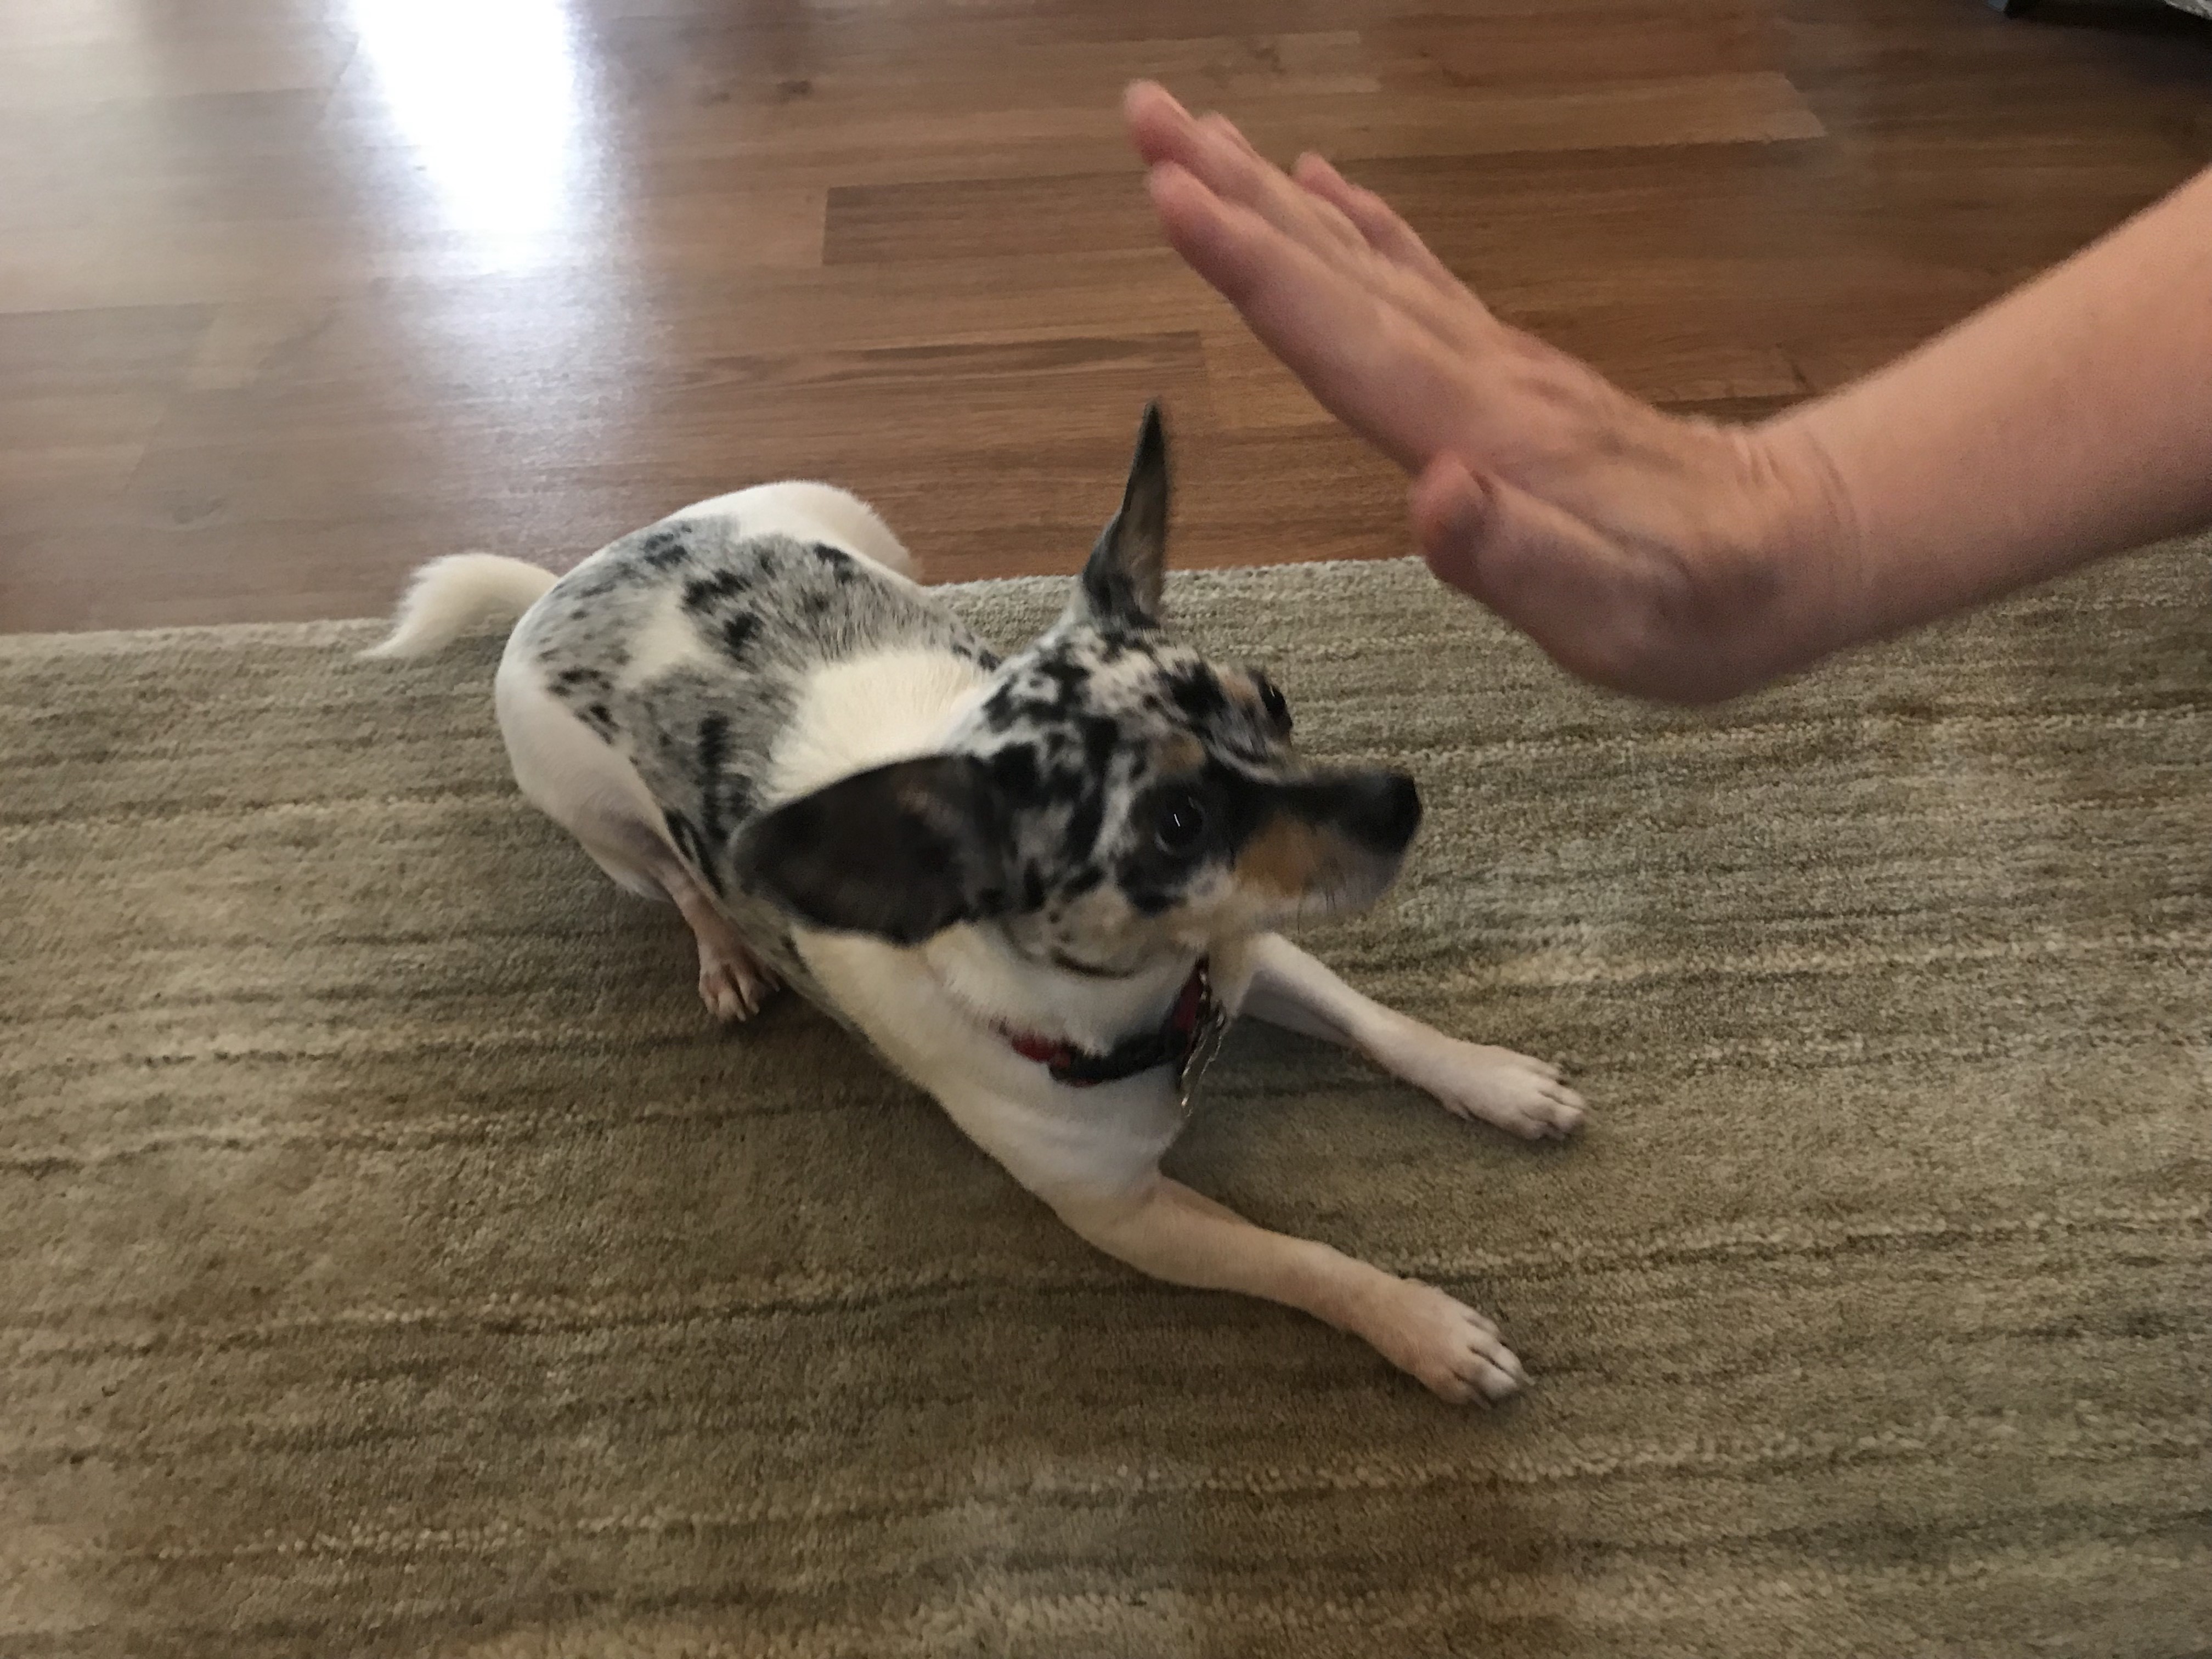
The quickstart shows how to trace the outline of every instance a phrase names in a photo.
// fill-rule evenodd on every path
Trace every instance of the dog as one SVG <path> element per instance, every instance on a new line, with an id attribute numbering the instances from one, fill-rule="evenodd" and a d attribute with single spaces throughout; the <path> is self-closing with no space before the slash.
<path id="1" fill-rule="evenodd" d="M 716 1017 L 742 1019 L 781 982 L 795 986 L 936 1099 L 960 1128 L 1094 1247 L 1163 1280 L 1272 1298 L 1356 1334 L 1447 1401 L 1502 1400 L 1526 1381 L 1492 1322 L 1447 1294 L 1314 1243 L 1265 1231 L 1162 1173 L 1158 1163 L 1184 1123 L 1188 1088 L 1228 1021 L 1241 1013 L 1359 1051 L 1455 1112 L 1536 1139 L 1575 1130 L 1585 1104 L 1549 1063 L 1451 1038 L 1361 996 L 1275 929 L 1369 905 L 1394 881 L 1422 816 L 1415 781 L 1398 770 L 1314 770 L 1296 759 L 1288 702 L 1261 671 L 1209 662 L 1164 632 L 1162 599 L 1169 499 L 1168 447 L 1157 406 L 1146 408 L 1121 505 L 1091 551 L 1063 614 L 1030 647 L 1006 660 L 917 583 L 908 552 L 866 504 L 826 483 L 775 483 L 708 500 L 613 542 L 563 575 L 484 553 L 438 559 L 419 571 L 377 656 L 425 655 L 473 625 L 515 618 L 495 682 L 496 715 L 520 789 L 625 889 L 675 903 L 697 940 L 700 994 Z"/>

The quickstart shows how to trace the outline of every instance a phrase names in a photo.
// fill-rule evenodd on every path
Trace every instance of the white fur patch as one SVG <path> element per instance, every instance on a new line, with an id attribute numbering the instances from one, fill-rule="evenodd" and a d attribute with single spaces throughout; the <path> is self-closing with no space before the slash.
<path id="1" fill-rule="evenodd" d="M 843 489 L 828 484 L 803 481 L 788 481 L 739 490 L 700 501 L 670 517 L 677 519 L 717 516 L 737 519 L 744 534 L 782 534 L 803 542 L 829 541 L 898 580 L 911 584 L 917 569 L 912 556 L 868 504 Z"/>
<path id="2" fill-rule="evenodd" d="M 981 666 L 939 649 L 898 650 L 830 663 L 815 671 L 802 685 L 795 714 L 771 750 L 766 799 L 785 800 L 867 768 L 940 750 L 951 727 L 980 696 L 990 677 Z"/>
<path id="3" fill-rule="evenodd" d="M 494 682 L 497 717 L 517 784 L 527 799 L 574 836 L 617 883 L 643 897 L 665 896 L 659 883 L 650 872 L 653 852 L 665 844 L 659 809 L 635 769 L 620 752 L 600 738 L 547 690 L 528 654 L 511 643 Z"/>
<path id="4" fill-rule="evenodd" d="M 679 666 L 714 666 L 714 653 L 702 638 L 696 621 L 683 610 L 678 592 L 672 589 L 663 595 L 653 614 L 631 637 L 629 659 L 621 672 L 620 683 L 626 687 L 646 686 Z"/>
<path id="5" fill-rule="evenodd" d="M 1074 1195 L 1108 1196 L 1129 1190 L 1146 1179 L 1182 1125 L 1170 1073 L 1162 1068 L 1086 1090 L 1054 1083 L 1045 1067 L 1017 1054 L 1003 1036 L 974 1017 L 914 952 L 855 935 L 817 933 L 801 929 L 793 937 L 798 951 L 823 988 L 902 1073 L 935 1097 L 957 1125 L 1025 1187 L 1052 1202 Z"/>

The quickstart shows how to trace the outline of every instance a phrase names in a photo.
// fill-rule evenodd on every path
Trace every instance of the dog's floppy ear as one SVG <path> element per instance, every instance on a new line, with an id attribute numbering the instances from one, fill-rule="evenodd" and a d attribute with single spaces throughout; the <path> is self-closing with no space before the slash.
<path id="1" fill-rule="evenodd" d="M 1169 474 L 1165 437 L 1158 404 L 1147 404 L 1120 510 L 1097 542 L 1081 575 L 1079 604 L 1092 621 L 1103 625 L 1152 627 L 1160 620 L 1169 499 Z"/>
<path id="2" fill-rule="evenodd" d="M 747 828 L 734 853 L 738 883 L 816 927 L 868 934 L 904 945 L 916 945 L 948 927 L 1000 914 L 1008 903 L 1006 820 L 987 765 L 971 756 L 935 755 L 893 763 L 850 775 L 777 807 Z"/>

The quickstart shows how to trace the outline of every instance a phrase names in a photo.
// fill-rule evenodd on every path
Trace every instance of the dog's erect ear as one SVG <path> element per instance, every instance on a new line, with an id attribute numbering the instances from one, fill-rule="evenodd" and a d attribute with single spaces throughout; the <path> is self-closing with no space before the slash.
<path id="1" fill-rule="evenodd" d="M 841 780 L 774 809 L 746 829 L 735 852 L 738 883 L 815 927 L 868 934 L 901 945 L 915 945 L 950 926 L 1002 913 L 1009 902 L 1007 835 L 1003 810 L 987 765 L 971 756 L 935 755 L 890 763 Z"/>
<path id="2" fill-rule="evenodd" d="M 1153 627 L 1160 619 L 1169 501 L 1169 476 L 1165 438 L 1157 403 L 1146 405 L 1121 507 L 1098 539 L 1081 575 L 1079 605 L 1100 625 Z"/>

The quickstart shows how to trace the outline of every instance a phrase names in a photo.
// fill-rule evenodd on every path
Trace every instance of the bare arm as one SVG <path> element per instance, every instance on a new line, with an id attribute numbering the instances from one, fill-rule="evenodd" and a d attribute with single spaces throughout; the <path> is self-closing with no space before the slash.
<path id="1" fill-rule="evenodd" d="M 1578 675 L 1645 696 L 1694 702 L 1734 695 L 1849 645 L 1899 630 L 2136 542 L 2212 519 L 2212 173 L 2202 176 L 2089 251 L 1881 374 L 1760 427 L 1726 427 L 1665 415 L 1613 387 L 1587 366 L 1497 320 L 1382 201 L 1310 155 L 1286 178 L 1219 117 L 1194 119 L 1157 86 L 1133 87 L 1125 110 L 1168 239 L 1329 409 L 1417 477 L 1411 502 L 1416 535 L 1438 577 L 1481 599 Z"/>
<path id="2" fill-rule="evenodd" d="M 1862 569 L 1841 628 L 1846 641 L 1892 633 L 2145 541 L 2212 521 L 2212 170 L 2207 171 L 2082 252 L 1886 369 L 1771 423 L 1774 435 L 1806 440 L 1826 456 L 1840 487 Z"/>

